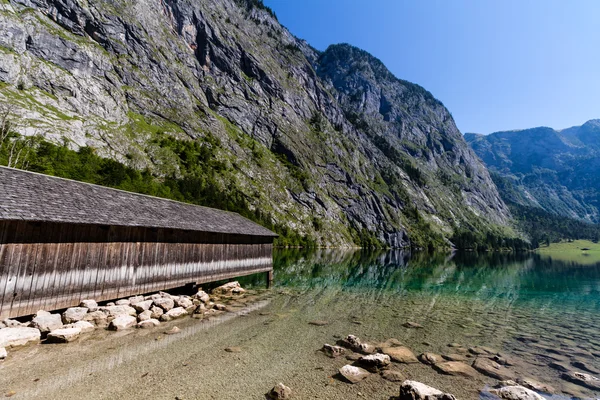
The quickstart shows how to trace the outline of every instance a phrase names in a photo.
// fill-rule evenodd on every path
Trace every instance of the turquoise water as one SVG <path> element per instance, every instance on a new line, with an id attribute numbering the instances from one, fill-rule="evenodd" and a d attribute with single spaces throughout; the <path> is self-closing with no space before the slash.
<path id="1" fill-rule="evenodd" d="M 309 251 L 281 250 L 275 253 L 275 286 L 282 296 L 288 295 L 292 298 L 274 302 L 273 308 L 282 314 L 289 310 L 300 310 L 306 317 L 331 322 L 338 337 L 353 333 L 368 341 L 379 342 L 394 336 L 418 354 L 426 351 L 444 355 L 457 352 L 449 344 L 459 344 L 468 365 L 476 358 L 467 348 L 476 346 L 490 346 L 503 357 L 513 360 L 507 371 L 516 379 L 523 377 L 549 385 L 558 398 L 596 398 L 600 393 L 582 384 L 569 381 L 562 376 L 565 371 L 579 371 L 595 376 L 600 374 L 600 265 L 582 265 L 558 261 L 532 254 L 411 254 L 401 251 L 379 252 L 323 250 Z M 455 392 L 459 398 L 477 398 L 485 395 L 485 390 L 499 381 L 484 375 L 466 384 L 465 378 L 431 374 L 419 367 L 403 366 L 404 373 Z M 407 329 L 403 324 L 410 321 L 421 324 L 424 329 Z"/>
<path id="2" fill-rule="evenodd" d="M 565 370 L 600 376 L 600 265 L 584 265 L 555 261 L 532 254 L 411 254 L 399 251 L 373 252 L 326 250 L 309 251 L 283 250 L 275 252 L 274 290 L 250 292 L 249 307 L 234 299 L 230 305 L 240 311 L 215 318 L 174 320 L 149 331 L 144 329 L 118 332 L 97 331 L 68 344 L 46 344 L 10 350 L 9 358 L 0 365 L 0 394 L 15 391 L 14 398 L 77 399 L 151 398 L 156 399 L 265 399 L 265 393 L 280 381 L 293 389 L 295 399 L 395 399 L 401 382 L 388 380 L 376 373 L 352 386 L 337 375 L 340 368 L 354 361 L 345 357 L 329 358 L 319 349 L 350 334 L 376 346 L 394 338 L 417 356 L 425 352 L 457 360 L 466 368 L 480 361 L 496 359 L 501 376 L 493 377 L 479 370 L 468 369 L 469 376 L 447 375 L 424 363 L 394 363 L 390 368 L 406 379 L 415 380 L 455 395 L 457 399 L 492 399 L 489 390 L 503 379 L 526 380 L 548 399 L 599 398 L 600 391 L 565 378 Z M 264 274 L 239 279 L 245 287 L 265 288 Z M 182 329 L 178 335 L 165 335 L 174 325 Z M 235 353 L 224 350 L 234 346 Z"/>

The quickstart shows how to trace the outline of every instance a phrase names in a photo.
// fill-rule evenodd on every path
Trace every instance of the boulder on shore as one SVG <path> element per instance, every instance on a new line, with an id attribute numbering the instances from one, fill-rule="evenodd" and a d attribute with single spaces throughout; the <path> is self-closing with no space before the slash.
<path id="1" fill-rule="evenodd" d="M 5 348 L 4 347 L 0 347 L 0 360 L 2 360 L 6 358 L 8 354 Z"/>
<path id="2" fill-rule="evenodd" d="M 138 312 L 141 313 L 145 311 L 150 310 L 153 304 L 153 300 L 144 300 L 136 303 L 131 306 Z"/>
<path id="3" fill-rule="evenodd" d="M 176 307 L 166 312 L 162 317 L 167 316 L 171 319 L 175 319 L 183 317 L 187 315 L 187 311 L 184 308 L 180 307 Z"/>
<path id="4" fill-rule="evenodd" d="M 279 383 L 269 391 L 266 395 L 267 398 L 273 400 L 283 400 L 290 399 L 292 396 L 292 390 L 288 387 L 283 384 L 284 383 Z"/>
<path id="5" fill-rule="evenodd" d="M 196 294 L 192 296 L 194 298 L 199 300 L 203 303 L 208 303 L 210 300 L 210 296 L 205 292 L 201 290 L 199 290 Z"/>
<path id="6" fill-rule="evenodd" d="M 113 306 L 109 306 L 101 307 L 101 311 L 105 312 L 108 316 L 117 317 L 121 315 L 125 315 L 136 316 L 137 314 L 136 310 L 132 307 L 127 305 L 111 305 Z"/>
<path id="7" fill-rule="evenodd" d="M 212 294 L 215 295 L 224 295 L 241 294 L 245 292 L 245 291 L 237 281 L 232 281 L 234 282 L 229 282 L 216 288 L 212 290 Z"/>
<path id="8" fill-rule="evenodd" d="M 162 297 L 154 300 L 154 305 L 155 305 L 161 308 L 166 312 L 174 308 L 175 304 L 173 299 L 166 297 Z"/>
<path id="9" fill-rule="evenodd" d="M 152 306 L 149 311 L 151 311 L 151 318 L 155 319 L 159 319 L 164 313 L 163 309 L 157 306 Z"/>
<path id="10" fill-rule="evenodd" d="M 47 337 L 47 341 L 50 343 L 67 343 L 73 341 L 78 338 L 81 333 L 81 328 L 75 327 L 65 328 L 55 330 L 50 332 Z"/>
<path id="11" fill-rule="evenodd" d="M 41 333 L 47 333 L 53 330 L 61 328 L 63 325 L 62 316 L 59 314 L 52 314 L 46 311 L 40 310 L 35 315 L 30 324 L 31 327 L 39 329 Z"/>
<path id="12" fill-rule="evenodd" d="M 87 308 L 90 311 L 88 312 L 93 312 L 98 310 L 98 305 L 96 301 L 95 300 L 87 299 L 86 300 L 82 300 L 79 305 L 79 307 Z"/>
<path id="13" fill-rule="evenodd" d="M 97 310 L 89 313 L 84 317 L 83 321 L 86 321 L 94 324 L 98 327 L 106 327 L 108 324 L 108 316 L 105 312 Z"/>
<path id="14" fill-rule="evenodd" d="M 401 385 L 398 399 L 401 400 L 456 400 L 455 396 L 451 394 L 445 393 L 437 389 L 416 381 L 406 380 Z"/>
<path id="15" fill-rule="evenodd" d="M 94 325 L 87 321 L 78 321 L 78 322 L 71 324 L 65 326 L 65 328 L 77 328 L 81 329 L 81 333 L 86 333 L 93 332 L 95 329 Z"/>
<path id="16" fill-rule="evenodd" d="M 137 327 L 143 329 L 150 329 L 156 327 L 160 325 L 160 322 L 156 319 L 151 318 L 146 320 L 140 321 L 137 325 Z"/>
<path id="17" fill-rule="evenodd" d="M 149 310 L 148 310 L 141 312 L 138 316 L 138 321 L 142 322 L 147 320 L 152 319 L 152 312 Z"/>
<path id="18" fill-rule="evenodd" d="M 192 301 L 189 297 L 185 296 L 180 296 L 179 299 L 175 300 L 175 306 L 184 308 L 185 309 L 186 309 L 193 306 L 193 302 Z"/>
<path id="19" fill-rule="evenodd" d="M 41 333 L 38 329 L 29 327 L 24 327 L 20 326 L 16 327 L 5 328 L 0 330 L 0 347 L 10 348 L 11 347 L 21 346 L 25 345 L 29 343 L 36 343 L 40 341 L 41 337 Z"/>
<path id="20" fill-rule="evenodd" d="M 62 315 L 62 319 L 65 324 L 68 324 L 76 322 L 82 320 L 85 316 L 88 313 L 89 309 L 84 307 L 71 307 L 66 310 Z"/>
<path id="21" fill-rule="evenodd" d="M 133 316 L 129 315 L 120 315 L 113 319 L 109 325 L 109 329 L 118 331 L 128 329 L 134 327 L 137 323 L 137 318 Z"/>

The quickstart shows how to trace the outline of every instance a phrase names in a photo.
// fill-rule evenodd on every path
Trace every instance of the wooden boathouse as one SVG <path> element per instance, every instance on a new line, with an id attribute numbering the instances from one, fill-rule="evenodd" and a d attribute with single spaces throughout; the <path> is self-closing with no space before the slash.
<path id="1" fill-rule="evenodd" d="M 235 213 L 208 208 L 0 166 L 0 319 L 29 315 L 42 309 L 48 311 L 78 305 L 82 299 L 108 300 L 182 286 L 219 280 L 263 272 L 272 275 L 272 250 L 275 233 Z"/>

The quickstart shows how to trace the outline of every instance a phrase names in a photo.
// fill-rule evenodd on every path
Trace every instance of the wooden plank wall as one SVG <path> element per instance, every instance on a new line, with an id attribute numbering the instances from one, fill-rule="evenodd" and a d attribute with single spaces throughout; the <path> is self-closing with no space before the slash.
<path id="1" fill-rule="evenodd" d="M 77 305 L 84 299 L 103 301 L 182 286 L 186 284 L 208 282 L 272 270 L 272 238 L 240 235 L 215 234 L 198 232 L 161 229 L 16 221 L 0 221 L 0 319 L 28 315 L 43 309 L 49 311 Z"/>

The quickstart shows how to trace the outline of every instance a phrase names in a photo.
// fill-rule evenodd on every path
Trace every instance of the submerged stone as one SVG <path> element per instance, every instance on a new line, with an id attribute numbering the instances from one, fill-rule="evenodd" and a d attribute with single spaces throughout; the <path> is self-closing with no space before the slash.
<path id="1" fill-rule="evenodd" d="M 505 386 L 498 389 L 493 389 L 488 392 L 492 393 L 502 399 L 511 400 L 545 400 L 545 398 L 532 390 L 519 385 L 512 385 L 510 386 Z"/>
<path id="2" fill-rule="evenodd" d="M 292 390 L 288 387 L 283 384 L 284 383 L 279 383 L 269 391 L 266 395 L 267 398 L 273 400 L 286 400 L 291 398 L 292 396 Z"/>
<path id="3" fill-rule="evenodd" d="M 418 363 L 418 360 L 412 351 L 408 348 L 404 346 L 400 346 L 398 347 L 386 347 L 381 349 L 381 353 L 388 355 L 392 361 L 399 363 L 407 363 L 405 364 L 414 363 Z"/>
<path id="4" fill-rule="evenodd" d="M 449 361 L 445 362 L 439 363 L 433 365 L 433 368 L 439 372 L 447 375 L 458 376 L 470 377 L 474 377 L 478 375 L 476 370 L 472 367 L 462 362 L 454 361 Z"/>
<path id="5" fill-rule="evenodd" d="M 472 367 L 483 374 L 499 380 L 508 380 L 516 378 L 514 372 L 490 359 L 480 357 L 473 362 Z"/>
<path id="6" fill-rule="evenodd" d="M 454 396 L 417 381 L 406 380 L 401 385 L 398 400 L 457 400 Z"/>
<path id="7" fill-rule="evenodd" d="M 367 378 L 371 374 L 366 370 L 359 367 L 350 365 L 348 364 L 339 369 L 339 373 L 349 382 L 353 384 L 357 383 Z"/>

